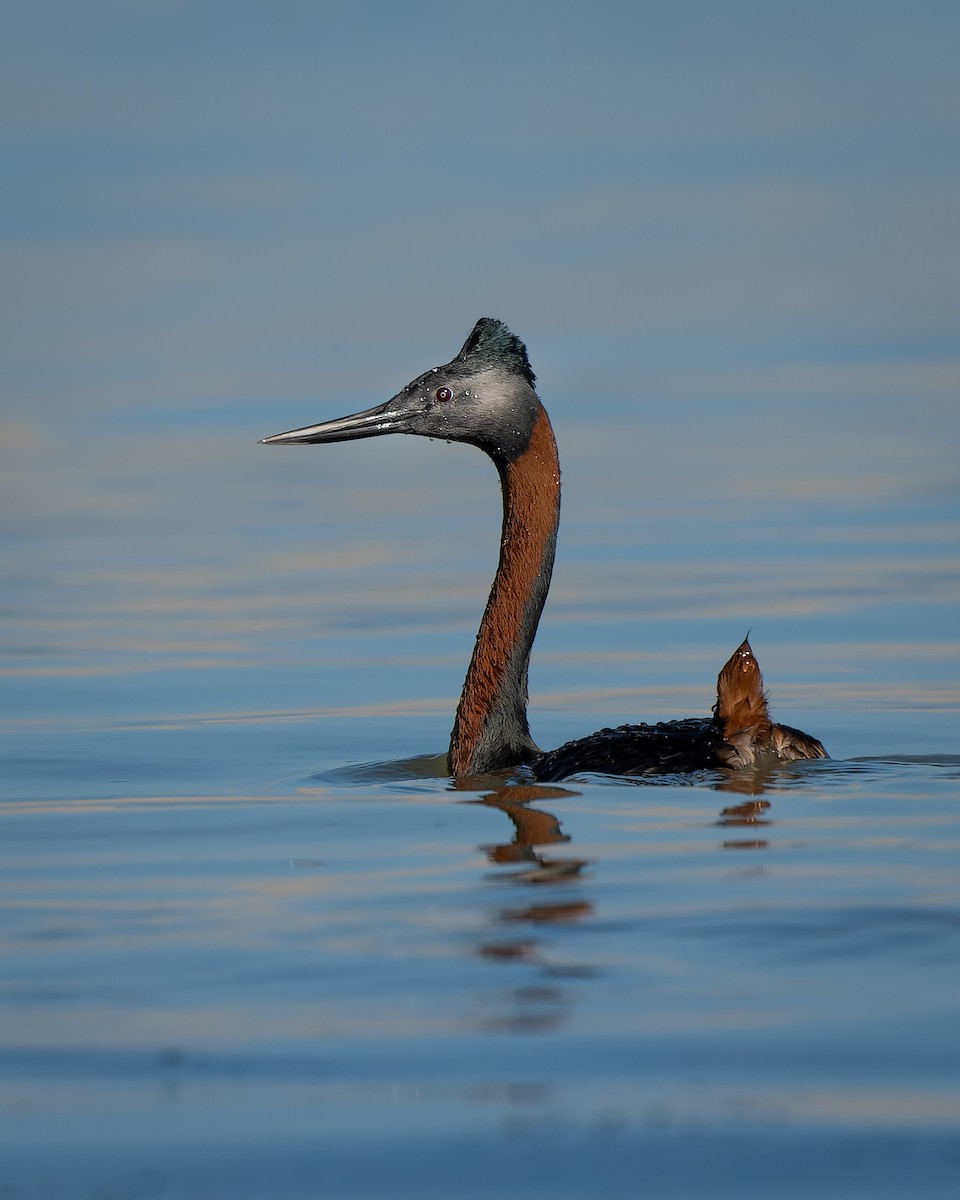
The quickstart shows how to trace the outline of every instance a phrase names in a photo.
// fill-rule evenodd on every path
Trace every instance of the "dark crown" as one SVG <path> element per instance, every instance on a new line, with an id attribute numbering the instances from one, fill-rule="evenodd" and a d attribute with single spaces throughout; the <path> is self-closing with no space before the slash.
<path id="1" fill-rule="evenodd" d="M 501 321 L 485 317 L 480 318 L 454 361 L 468 363 L 471 368 L 478 369 L 498 365 L 522 376 L 532 388 L 535 384 L 535 376 L 531 368 L 524 343 Z"/>

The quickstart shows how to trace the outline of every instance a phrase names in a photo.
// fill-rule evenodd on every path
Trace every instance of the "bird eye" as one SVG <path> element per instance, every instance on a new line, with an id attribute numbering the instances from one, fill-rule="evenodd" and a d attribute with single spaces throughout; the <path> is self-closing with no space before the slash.
<path id="1" fill-rule="evenodd" d="M 450 388 L 443 386 L 436 389 L 435 394 L 435 399 L 439 402 L 448 402 L 453 398 L 453 394 Z"/>

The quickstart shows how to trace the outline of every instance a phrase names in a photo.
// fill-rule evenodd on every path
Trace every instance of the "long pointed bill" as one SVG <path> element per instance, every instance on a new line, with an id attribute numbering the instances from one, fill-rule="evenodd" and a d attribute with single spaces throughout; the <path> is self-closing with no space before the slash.
<path id="1" fill-rule="evenodd" d="M 261 439 L 259 444 L 270 444 L 285 445 L 333 442 L 406 432 L 407 414 L 399 407 L 398 400 L 394 399 L 376 407 L 345 417 L 279 434 Z"/>

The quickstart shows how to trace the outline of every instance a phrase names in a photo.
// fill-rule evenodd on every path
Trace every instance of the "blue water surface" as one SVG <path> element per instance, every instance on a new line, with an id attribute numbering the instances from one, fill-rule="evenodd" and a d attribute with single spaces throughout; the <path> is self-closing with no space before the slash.
<path id="1" fill-rule="evenodd" d="M 0 511 L 0 1193 L 3 1200 L 276 1200 L 404 1197 L 956 1197 L 960 1188 L 960 571 L 960 340 L 959 15 L 944 3 L 754 4 L 299 5 L 73 5 L 57 1 L 11 10 L 0 47 L 4 150 Z M 545 749 L 605 725 L 708 713 L 719 668 L 749 630 L 776 717 L 822 738 L 832 758 L 753 772 L 636 780 L 584 776 L 546 787 L 497 777 L 456 788 L 442 758 L 499 545 L 497 473 L 474 448 L 392 437 L 328 447 L 259 447 L 259 437 L 371 406 L 456 351 L 480 315 L 504 318 L 526 342 L 561 447 L 563 514 L 554 580 L 531 663 L 530 728 Z"/>

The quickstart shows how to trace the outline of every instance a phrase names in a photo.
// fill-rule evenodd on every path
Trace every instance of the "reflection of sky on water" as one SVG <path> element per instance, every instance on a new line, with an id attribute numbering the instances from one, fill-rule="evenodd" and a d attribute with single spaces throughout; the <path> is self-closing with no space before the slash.
<path id="1" fill-rule="evenodd" d="M 452 702 L 496 555 L 497 495 L 492 473 L 473 451 L 391 440 L 354 447 L 264 450 L 257 437 L 375 402 L 456 349 L 478 314 L 502 315 L 527 341 L 560 442 L 565 494 L 558 564 L 531 680 L 539 702 L 595 704 L 604 691 L 669 711 L 699 710 L 716 668 L 748 627 L 777 696 L 859 703 L 874 684 L 905 703 L 955 703 L 960 355 L 954 316 L 960 307 L 957 16 L 948 5 L 815 5 L 793 14 L 759 5 L 607 6 L 489 6 L 479 15 L 428 3 L 351 11 L 286 4 L 257 15 L 212 2 L 190 8 L 93 6 L 99 21 L 61 3 L 12 13 L 3 48 L 3 149 L 12 182 L 0 202 L 5 335 L 0 487 L 7 618 L 1 666 L 13 683 L 141 675 L 135 709 L 160 703 L 157 674 L 170 674 L 161 707 L 197 711 L 191 676 L 205 675 L 200 709 L 248 711 L 281 703 L 263 672 L 296 656 L 319 667 L 293 705 L 352 710 Z M 10 715 L 60 701 L 8 692 Z M 351 686 L 346 665 L 368 656 L 372 666 Z"/>
<path id="2" fill-rule="evenodd" d="M 483 15 L 430 3 L 339 12 L 289 3 L 259 14 L 214 2 L 179 8 L 101 6 L 101 20 L 88 19 L 69 4 L 17 7 L 4 39 L 5 155 L 12 181 L 3 198 L 10 380 L 27 400 L 63 413 L 81 399 L 89 421 L 137 402 L 161 426 L 170 400 L 208 424 L 276 398 L 291 412 L 316 395 L 374 394 L 409 353 L 417 369 L 482 312 L 499 313 L 532 340 L 541 371 L 554 360 L 561 375 L 643 395 L 648 380 L 786 366 L 800 373 L 830 364 L 842 377 L 890 366 L 941 374 L 955 356 L 957 160 L 956 13 L 945 5 L 819 4 L 791 13 L 748 2 L 722 11 L 705 2 L 661 10 L 616 3 L 603 7 L 487 4 Z"/>
<path id="3" fill-rule="evenodd" d="M 556 4 L 171 4 L 51 1 L 6 11 L 0 49 L 0 355 L 0 732 L 3 736 L 3 1058 L 6 1177 L 101 1194 L 189 1194 L 206 1167 L 228 1196 L 303 1194 L 302 1180 L 350 1180 L 351 1194 L 487 1194 L 489 1178 L 543 1182 L 542 1196 L 599 1195 L 604 1178 L 653 1194 L 776 1195 L 914 1195 L 956 1177 L 956 759 L 960 510 L 960 238 L 960 10 L 947 2 Z M 565 503 L 555 577 L 532 665 L 532 729 L 545 746 L 609 721 L 706 712 L 717 669 L 749 628 L 778 717 L 821 735 L 836 759 L 758 778 L 674 787 L 586 782 L 532 803 L 512 792 L 461 804 L 427 765 L 404 774 L 395 760 L 442 750 L 497 551 L 496 475 L 474 450 L 403 439 L 285 450 L 256 446 L 258 437 L 373 404 L 457 350 L 478 315 L 501 316 L 526 340 L 560 444 Z"/>

